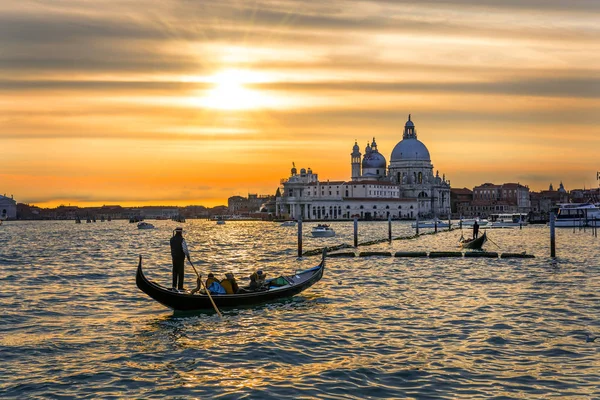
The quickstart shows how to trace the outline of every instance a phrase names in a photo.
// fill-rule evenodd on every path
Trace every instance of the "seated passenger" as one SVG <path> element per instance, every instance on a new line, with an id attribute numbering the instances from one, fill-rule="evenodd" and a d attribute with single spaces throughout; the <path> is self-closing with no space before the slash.
<path id="1" fill-rule="evenodd" d="M 227 294 L 234 294 L 238 292 L 239 288 L 234 276 L 232 272 L 226 274 L 226 278 L 221 281 L 220 283 L 225 289 Z"/>
<path id="2" fill-rule="evenodd" d="M 210 294 L 226 294 L 227 292 L 225 288 L 216 280 L 215 280 L 207 287 Z"/>
<path id="3" fill-rule="evenodd" d="M 209 288 L 212 283 L 215 282 L 219 282 L 216 278 L 213 273 L 209 273 L 205 283 L 205 287 L 208 288 Z"/>
<path id="4" fill-rule="evenodd" d="M 258 290 L 262 288 L 264 284 L 266 275 L 262 270 L 259 270 L 255 272 L 250 276 L 250 289 L 253 290 Z"/>

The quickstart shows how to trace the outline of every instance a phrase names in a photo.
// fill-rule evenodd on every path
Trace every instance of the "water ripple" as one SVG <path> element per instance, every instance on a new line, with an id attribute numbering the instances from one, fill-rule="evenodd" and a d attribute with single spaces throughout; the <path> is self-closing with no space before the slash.
<path id="1" fill-rule="evenodd" d="M 255 307 L 224 310 L 223 320 L 211 312 L 173 313 L 152 301 L 134 286 L 138 254 L 143 256 L 148 276 L 167 285 L 171 275 L 168 242 L 176 223 L 156 220 L 157 230 L 142 231 L 124 221 L 76 225 L 71 222 L 8 222 L 0 230 L 0 303 L 3 313 L 0 329 L 0 392 L 7 398 L 125 398 L 176 398 L 263 399 L 466 398 L 600 398 L 600 343 L 586 341 L 586 333 L 600 334 L 600 245 L 588 233 L 569 230 L 557 231 L 558 259 L 549 259 L 547 227 L 489 231 L 500 252 L 528 252 L 538 256 L 534 259 L 330 258 L 322 281 L 297 297 Z M 317 258 L 296 259 L 297 230 L 270 223 L 240 222 L 219 226 L 209 221 L 189 220 L 184 227 L 193 258 L 203 274 L 233 272 L 242 280 L 258 267 L 273 275 L 315 265 Z M 460 231 L 372 245 L 370 251 L 456 251 Z M 387 237 L 387 223 L 372 222 L 359 225 L 359 242 Z M 327 245 L 352 244 L 352 222 L 334 223 L 339 236 L 327 240 Z M 304 249 L 321 248 L 325 242 L 308 236 L 312 223 L 305 222 Z M 413 234 L 407 222 L 393 222 L 394 236 Z M 187 270 L 187 284 L 195 282 L 192 270 Z"/>

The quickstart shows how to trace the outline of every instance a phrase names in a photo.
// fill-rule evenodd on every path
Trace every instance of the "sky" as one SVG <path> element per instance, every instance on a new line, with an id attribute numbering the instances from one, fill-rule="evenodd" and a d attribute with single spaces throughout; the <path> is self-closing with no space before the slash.
<path id="1" fill-rule="evenodd" d="M 374 136 L 380 152 L 388 162 L 393 148 L 400 140 L 409 112 L 422 142 L 428 147 L 435 170 L 450 180 L 452 188 L 472 188 L 483 183 L 518 182 L 538 191 L 563 182 L 567 190 L 597 186 L 596 173 L 600 168 L 600 1 L 576 0 L 275 1 L 194 1 L 190 0 L 118 1 L 59 0 L 53 1 L 7 0 L 0 2 L 0 194 L 13 195 L 16 201 L 46 207 L 61 205 L 223 205 L 233 195 L 273 194 L 294 163 L 297 168 L 310 168 L 323 180 L 351 180 L 350 154 L 356 139 L 362 151 Z"/>

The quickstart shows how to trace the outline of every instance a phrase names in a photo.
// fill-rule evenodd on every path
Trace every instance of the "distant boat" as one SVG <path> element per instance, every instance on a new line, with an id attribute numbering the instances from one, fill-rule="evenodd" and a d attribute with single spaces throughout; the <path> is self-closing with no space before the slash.
<path id="1" fill-rule="evenodd" d="M 527 219 L 527 214 L 521 213 L 507 213 L 503 214 L 490 214 L 489 217 L 490 224 L 488 225 L 493 228 L 514 227 L 524 226 L 528 224 Z"/>
<path id="2" fill-rule="evenodd" d="M 461 242 L 461 246 L 466 249 L 468 249 L 481 250 L 481 249 L 483 245 L 487 240 L 486 232 L 485 231 L 482 235 L 477 238 L 473 239 L 468 239 L 464 240 Z"/>
<path id="3" fill-rule="evenodd" d="M 279 226 L 286 227 L 292 227 L 296 226 L 296 221 L 286 221 L 280 224 L 282 225 Z"/>
<path id="4" fill-rule="evenodd" d="M 225 222 L 224 220 L 217 220 L 216 224 L 218 225 L 222 225 L 226 223 Z"/>
<path id="5" fill-rule="evenodd" d="M 435 220 L 427 221 L 419 221 L 418 226 L 420 228 L 435 228 L 436 226 L 439 228 L 448 228 L 449 226 L 448 222 L 445 222 L 439 219 L 433 219 Z M 415 222 L 411 224 L 412 228 L 416 228 L 417 227 L 417 223 Z"/>
<path id="6" fill-rule="evenodd" d="M 462 227 L 471 227 L 473 226 L 475 221 L 477 221 L 477 222 L 480 227 L 485 226 L 490 222 L 486 219 L 474 218 L 472 219 L 462 219 L 456 224 L 459 225 L 462 223 Z"/>
<path id="7" fill-rule="evenodd" d="M 313 237 L 331 237 L 335 236 L 335 231 L 328 225 L 324 224 L 320 224 L 315 227 L 313 227 L 311 232 Z"/>
<path id="8" fill-rule="evenodd" d="M 137 226 L 139 230 L 140 229 L 153 229 L 155 228 L 154 225 L 151 224 L 146 222 L 139 222 Z"/>

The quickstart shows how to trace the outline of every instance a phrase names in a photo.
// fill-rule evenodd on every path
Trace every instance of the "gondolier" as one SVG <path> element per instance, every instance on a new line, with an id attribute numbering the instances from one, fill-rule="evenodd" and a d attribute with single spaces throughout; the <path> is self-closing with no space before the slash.
<path id="1" fill-rule="evenodd" d="M 475 220 L 473 226 L 473 239 L 474 239 L 478 238 L 479 226 L 477 220 Z"/>
<path id="2" fill-rule="evenodd" d="M 184 290 L 184 267 L 185 259 L 186 257 L 191 264 L 188 248 L 185 240 L 182 235 L 183 229 L 184 228 L 178 227 L 174 230 L 174 234 L 170 241 L 171 252 L 173 265 L 173 280 L 172 289 Z"/>

